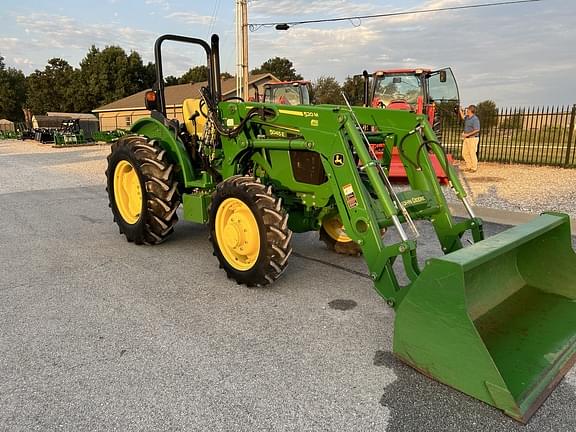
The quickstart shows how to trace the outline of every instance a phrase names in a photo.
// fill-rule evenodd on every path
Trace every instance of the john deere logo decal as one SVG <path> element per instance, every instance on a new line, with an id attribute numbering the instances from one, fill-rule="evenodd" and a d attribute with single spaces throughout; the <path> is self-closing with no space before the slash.
<path id="1" fill-rule="evenodd" d="M 335 166 L 343 166 L 344 164 L 344 157 L 342 154 L 338 153 L 336 153 L 333 158 L 333 162 Z"/>

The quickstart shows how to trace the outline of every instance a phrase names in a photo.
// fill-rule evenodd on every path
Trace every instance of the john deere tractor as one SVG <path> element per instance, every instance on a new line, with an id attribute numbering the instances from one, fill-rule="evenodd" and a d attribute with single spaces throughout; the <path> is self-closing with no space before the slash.
<path id="1" fill-rule="evenodd" d="M 133 123 L 130 134 L 117 140 L 108 158 L 107 189 L 114 219 L 129 242 L 156 245 L 172 235 L 179 213 L 184 220 L 207 225 L 216 260 L 231 279 L 248 286 L 272 286 L 286 271 L 292 250 L 292 233 L 319 230 L 325 222 L 339 217 L 350 239 L 360 246 L 376 290 L 396 313 L 393 350 L 399 358 L 427 375 L 498 408 L 518 420 L 526 422 L 576 360 L 576 255 L 572 249 L 569 219 L 565 214 L 549 213 L 485 240 L 481 220 L 474 215 L 463 189 L 451 167 L 445 164 L 453 189 L 468 211 L 469 218 L 454 221 L 430 163 L 428 149 L 445 163 L 445 157 L 426 116 L 406 111 L 331 105 L 294 106 L 221 99 L 218 36 L 212 36 L 211 43 L 190 37 L 163 35 L 155 43 L 157 85 L 145 98 L 152 115 Z M 166 118 L 161 48 L 167 40 L 196 45 L 205 52 L 209 74 L 208 85 L 202 89 L 202 101 L 184 101 L 184 123 Z M 373 140 L 401 148 L 411 189 L 396 194 L 381 163 L 376 159 L 369 144 Z M 445 256 L 429 259 L 423 268 L 418 263 L 415 219 L 428 221 L 433 227 Z M 400 236 L 397 242 L 385 242 L 380 234 L 383 228 L 395 229 Z M 393 264 L 400 259 L 408 282 L 399 283 Z M 468 231 L 476 243 L 463 249 L 461 237 Z"/>

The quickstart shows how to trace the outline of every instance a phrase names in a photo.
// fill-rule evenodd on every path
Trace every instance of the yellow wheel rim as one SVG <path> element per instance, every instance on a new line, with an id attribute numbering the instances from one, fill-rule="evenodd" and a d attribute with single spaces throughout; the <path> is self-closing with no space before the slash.
<path id="1" fill-rule="evenodd" d="M 326 232 L 331 238 L 337 242 L 346 243 L 353 241 L 346 233 L 344 229 L 343 225 L 339 216 L 335 216 L 330 218 L 324 219 L 322 223 L 323 227 Z"/>
<path id="2" fill-rule="evenodd" d="M 217 211 L 215 221 L 215 234 L 218 245 L 223 256 L 230 265 L 237 270 L 246 271 L 252 268 L 255 264 L 258 258 L 260 250 L 260 235 L 258 225 L 255 216 L 249 207 L 241 200 L 234 198 L 227 198 L 220 205 Z"/>
<path id="3" fill-rule="evenodd" d="M 142 191 L 138 175 L 131 163 L 125 160 L 121 160 L 116 166 L 114 173 L 114 195 L 116 206 L 121 216 L 126 223 L 131 224 L 135 224 L 139 219 L 142 208 Z"/>

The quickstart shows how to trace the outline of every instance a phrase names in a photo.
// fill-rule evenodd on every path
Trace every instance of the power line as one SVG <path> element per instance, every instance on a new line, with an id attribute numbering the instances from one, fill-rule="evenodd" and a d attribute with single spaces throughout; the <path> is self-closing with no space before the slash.
<path id="1" fill-rule="evenodd" d="M 218 13 L 218 11 L 220 4 L 220 0 L 218 0 L 214 5 L 208 31 L 208 38 L 209 38 L 212 32 L 214 25 L 216 21 L 216 17 Z"/>
<path id="2" fill-rule="evenodd" d="M 512 1 L 506 1 L 491 3 L 478 4 L 474 5 L 458 6 L 439 8 L 411 11 L 407 11 L 387 13 L 368 15 L 346 17 L 322 19 L 284 22 L 253 23 L 249 25 L 250 31 L 254 32 L 264 27 L 274 27 L 278 30 L 288 30 L 290 27 L 304 24 L 349 21 L 356 27 L 360 25 L 360 24 L 355 25 L 353 20 L 357 20 L 390 17 L 428 13 L 478 8 L 519 4 L 538 2 L 543 0 L 514 0 Z"/>

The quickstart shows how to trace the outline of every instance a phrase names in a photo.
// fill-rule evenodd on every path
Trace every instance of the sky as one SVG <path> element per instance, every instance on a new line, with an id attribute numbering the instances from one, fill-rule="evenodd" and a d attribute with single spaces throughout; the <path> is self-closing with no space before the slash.
<path id="1" fill-rule="evenodd" d="M 565 105 L 576 103 L 576 0 L 543 0 L 533 3 L 376 19 L 368 19 L 296 26 L 286 31 L 263 28 L 249 33 L 249 63 L 251 70 L 273 56 L 288 57 L 305 79 L 313 80 L 321 76 L 333 76 L 341 82 L 348 76 L 378 69 L 413 67 L 439 68 L 448 66 L 452 68 L 458 82 L 463 105 L 489 99 L 494 100 L 498 106 Z M 101 48 L 110 45 L 119 45 L 127 51 L 137 50 L 145 61 L 153 61 L 153 42 L 160 34 L 171 33 L 206 39 L 213 33 L 220 34 L 222 71 L 235 72 L 235 0 L 102 0 L 89 2 L 77 0 L 0 0 L 0 52 L 8 66 L 19 68 L 27 74 L 44 67 L 49 58 L 60 57 L 77 67 L 91 45 Z M 488 3 L 492 0 L 248 0 L 249 23 L 276 22 L 330 18 Z M 206 62 L 199 47 L 173 43 L 166 46 L 164 74 L 182 75 L 189 67 Z"/>

